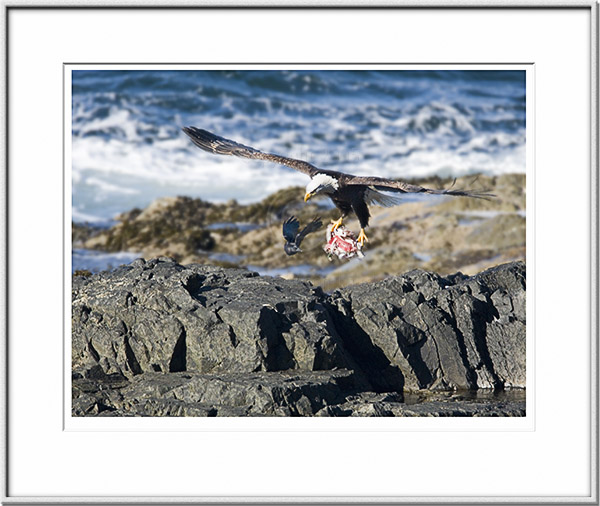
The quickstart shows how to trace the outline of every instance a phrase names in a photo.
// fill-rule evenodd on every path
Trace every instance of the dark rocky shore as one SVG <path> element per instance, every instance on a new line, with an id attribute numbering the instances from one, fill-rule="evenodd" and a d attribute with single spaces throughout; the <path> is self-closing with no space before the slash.
<path id="1" fill-rule="evenodd" d="M 523 262 L 506 263 L 470 277 L 458 273 L 447 277 L 419 270 L 373 282 L 342 288 L 329 294 L 305 281 L 260 276 L 247 270 L 195 264 L 183 266 L 165 257 L 146 261 L 140 259 L 110 272 L 73 276 L 72 307 L 72 365 L 73 391 L 72 412 L 74 416 L 523 416 L 525 412 L 525 266 Z"/>

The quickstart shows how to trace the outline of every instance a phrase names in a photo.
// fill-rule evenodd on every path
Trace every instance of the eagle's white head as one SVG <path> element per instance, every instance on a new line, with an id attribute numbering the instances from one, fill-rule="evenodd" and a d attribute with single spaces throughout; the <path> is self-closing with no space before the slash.
<path id="1" fill-rule="evenodd" d="M 312 177 L 310 181 L 306 187 L 306 193 L 304 199 L 305 202 L 315 195 L 322 193 L 328 194 L 332 193 L 339 189 L 339 184 L 337 180 L 333 177 L 323 173 L 319 173 Z"/>

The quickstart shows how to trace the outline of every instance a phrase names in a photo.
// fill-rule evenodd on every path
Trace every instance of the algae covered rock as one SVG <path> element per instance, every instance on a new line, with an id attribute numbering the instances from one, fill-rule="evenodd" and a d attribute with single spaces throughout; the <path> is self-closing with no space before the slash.
<path id="1" fill-rule="evenodd" d="M 309 280 L 329 291 L 341 287 L 380 279 L 418 268 L 446 275 L 459 271 L 473 274 L 498 264 L 525 259 L 525 176 L 519 173 L 499 176 L 462 177 L 454 183 L 454 187 L 487 190 L 497 196 L 489 200 L 433 196 L 405 195 L 403 204 L 390 208 L 371 206 L 371 221 L 367 231 L 369 242 L 364 249 L 365 257 L 362 262 L 336 260 L 329 262 L 322 248 L 327 243 L 325 228 L 330 221 L 339 218 L 339 212 L 326 196 L 303 203 L 303 187 L 292 187 L 280 190 L 259 202 L 244 205 L 234 201 L 215 203 L 187 197 L 169 197 L 156 200 L 145 209 L 134 209 L 117 217 L 117 224 L 108 229 L 89 230 L 74 223 L 73 235 L 80 247 L 113 252 L 124 251 L 133 252 L 144 258 L 168 256 L 183 264 L 199 263 L 228 267 L 244 267 L 267 273 L 276 271 L 290 277 Z M 303 244 L 302 253 L 291 257 L 283 253 L 282 221 L 294 214 L 303 224 L 319 216 L 325 225 L 324 230 L 308 235 Z M 453 185 L 452 179 L 428 178 L 410 181 L 433 188 L 447 188 Z M 351 215 L 344 223 L 351 230 L 358 234 L 359 223 Z"/>

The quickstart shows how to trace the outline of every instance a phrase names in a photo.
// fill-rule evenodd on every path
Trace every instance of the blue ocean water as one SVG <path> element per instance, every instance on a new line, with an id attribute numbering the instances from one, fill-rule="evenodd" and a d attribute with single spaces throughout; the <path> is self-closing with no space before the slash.
<path id="1" fill-rule="evenodd" d="M 357 174 L 392 177 L 459 176 L 474 173 L 498 174 L 525 171 L 525 71 L 343 71 L 331 70 L 309 71 L 287 70 L 237 71 L 143 70 L 74 70 L 72 74 L 72 199 L 73 221 L 107 223 L 117 214 L 135 207 L 143 208 L 158 197 L 184 195 L 219 202 L 235 199 L 242 203 L 257 201 L 277 190 L 292 185 L 306 185 L 306 175 L 269 163 L 207 154 L 196 148 L 181 130 L 182 126 L 194 125 L 262 150 L 306 160 L 317 166 Z"/>

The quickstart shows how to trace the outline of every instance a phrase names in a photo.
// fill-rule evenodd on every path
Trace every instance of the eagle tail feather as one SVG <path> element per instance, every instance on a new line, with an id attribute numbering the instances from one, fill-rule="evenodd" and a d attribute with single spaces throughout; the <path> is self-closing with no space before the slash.
<path id="1" fill-rule="evenodd" d="M 373 204 L 378 205 L 382 207 L 392 207 L 398 205 L 402 202 L 402 196 L 397 194 L 393 195 L 388 194 L 381 191 L 375 187 L 368 187 L 365 193 L 365 199 L 368 204 Z M 382 188 L 386 191 L 393 191 L 393 188 Z"/>

